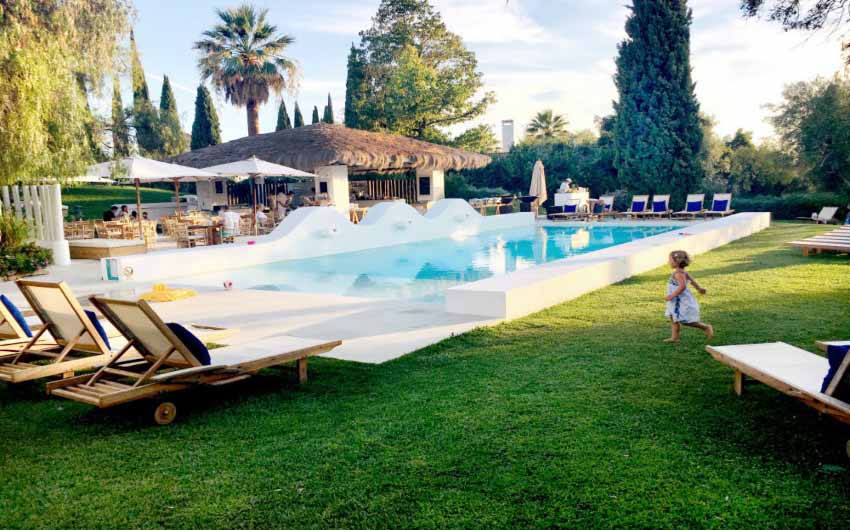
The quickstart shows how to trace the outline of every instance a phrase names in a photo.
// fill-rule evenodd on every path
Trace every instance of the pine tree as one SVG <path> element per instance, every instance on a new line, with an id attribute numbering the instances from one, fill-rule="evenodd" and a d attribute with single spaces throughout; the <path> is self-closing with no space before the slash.
<path id="1" fill-rule="evenodd" d="M 113 80 L 112 119 L 111 127 L 113 150 L 113 158 L 117 159 L 126 157 L 130 155 L 130 145 L 129 134 L 120 89 L 120 83 L 118 77 L 114 75 Z"/>
<path id="2" fill-rule="evenodd" d="M 160 130 L 162 141 L 162 153 L 167 156 L 172 156 L 183 153 L 187 150 L 187 142 L 181 126 L 180 120 L 176 105 L 176 100 L 173 93 L 170 82 L 167 76 L 163 76 L 163 82 L 160 103 L 160 109 L 159 113 L 160 121 Z"/>
<path id="3" fill-rule="evenodd" d="M 220 124 L 211 96 L 207 88 L 203 85 L 198 86 L 195 104 L 195 115 L 193 123 L 191 139 L 191 149 L 194 150 L 203 148 L 209 146 L 221 144 Z"/>
<path id="4" fill-rule="evenodd" d="M 312 114 L 312 124 L 316 124 L 320 122 L 319 114 L 317 106 L 314 106 L 314 108 Z"/>
<path id="5" fill-rule="evenodd" d="M 274 130 L 278 131 L 292 128 L 292 124 L 289 117 L 287 109 L 283 100 L 281 100 L 278 115 L 276 129 Z"/>
<path id="6" fill-rule="evenodd" d="M 298 103 L 296 101 L 294 109 L 294 122 L 293 124 L 295 128 L 302 127 L 304 126 L 304 121 L 303 116 L 299 107 Z"/>
<path id="7" fill-rule="evenodd" d="M 327 104 L 324 109 L 324 112 L 322 120 L 324 123 L 333 124 L 334 122 L 334 115 L 332 102 L 330 92 L 328 95 L 328 100 Z"/>
<path id="8" fill-rule="evenodd" d="M 620 44 L 615 80 L 620 98 L 616 104 L 615 161 L 621 185 L 634 192 L 647 193 L 669 193 L 681 200 L 685 194 L 699 188 L 705 172 L 701 163 L 703 135 L 690 67 L 690 29 L 692 15 L 686 0 L 634 0 L 626 26 L 627 39 Z"/>
<path id="9" fill-rule="evenodd" d="M 136 141 L 142 154 L 156 156 L 161 153 L 162 144 L 159 132 L 159 121 L 156 110 L 151 102 L 143 68 L 139 56 L 133 32 L 131 32 L 130 38 L 133 99 L 133 126 L 135 130 Z"/>
<path id="10" fill-rule="evenodd" d="M 365 70 L 366 63 L 363 51 L 352 44 L 350 53 L 348 58 L 344 118 L 345 127 L 354 128 L 370 129 L 367 119 L 363 116 L 362 117 L 364 101 L 368 93 L 367 78 Z"/>

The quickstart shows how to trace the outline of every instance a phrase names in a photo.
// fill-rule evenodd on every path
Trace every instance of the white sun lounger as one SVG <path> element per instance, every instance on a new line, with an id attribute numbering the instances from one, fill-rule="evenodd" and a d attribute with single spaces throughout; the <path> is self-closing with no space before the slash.
<path id="1" fill-rule="evenodd" d="M 674 213 L 673 216 L 679 218 L 694 219 L 699 215 L 701 215 L 705 212 L 704 205 L 705 194 L 689 194 L 686 199 L 686 204 L 685 209 Z"/>
<path id="2" fill-rule="evenodd" d="M 716 216 L 723 217 L 735 213 L 731 206 L 732 202 L 732 193 L 718 193 L 713 196 L 711 209 L 707 210 L 703 212 L 704 216 Z M 725 201 L 725 207 L 722 206 Z"/>
<path id="3" fill-rule="evenodd" d="M 642 217 L 668 217 L 673 213 L 669 206 L 670 199 L 670 195 L 654 195 L 651 201 L 648 201 L 647 209 L 643 212 L 632 212 L 636 215 Z M 656 203 L 663 203 L 663 205 L 660 209 L 656 207 Z"/>
<path id="4" fill-rule="evenodd" d="M 782 342 L 776 343 L 724 346 L 707 346 L 706 350 L 718 361 L 734 369 L 734 389 L 737 395 L 743 395 L 745 381 L 747 377 L 765 384 L 796 399 L 822 413 L 830 416 L 844 423 L 850 424 L 850 404 L 832 396 L 839 395 L 846 395 L 850 386 L 850 354 L 846 357 L 825 393 L 820 391 L 829 368 L 829 364 L 826 358 Z M 850 457 L 850 441 L 846 447 Z"/>
<path id="5" fill-rule="evenodd" d="M 162 321 L 145 301 L 136 302 L 92 297 L 92 302 L 128 340 L 127 346 L 95 373 L 48 383 L 48 394 L 104 408 L 201 385 L 219 386 L 246 379 L 262 369 L 295 361 L 300 383 L 307 379 L 307 357 L 324 353 L 340 345 L 342 341 L 324 341 L 282 336 L 200 352 L 192 351 L 190 341 L 181 339 L 171 327 Z M 176 414 L 176 407 L 171 402 L 163 402 L 157 408 L 153 416 L 159 424 L 171 424 Z M 132 346 L 142 358 L 124 359 L 124 353 Z M 201 354 L 210 356 L 208 361 Z"/>
<path id="6" fill-rule="evenodd" d="M 629 208 L 626 212 L 623 212 L 619 215 L 626 216 L 637 216 L 642 215 L 651 211 L 651 205 L 649 199 L 649 195 L 634 195 L 632 198 Z"/>

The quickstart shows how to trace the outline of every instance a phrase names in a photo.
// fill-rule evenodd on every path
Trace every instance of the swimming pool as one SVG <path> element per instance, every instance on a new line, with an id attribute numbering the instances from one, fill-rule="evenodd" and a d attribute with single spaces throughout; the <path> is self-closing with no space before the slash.
<path id="1" fill-rule="evenodd" d="M 174 282 L 187 285 L 220 287 L 226 281 L 232 281 L 234 288 L 331 294 L 356 297 L 404 299 L 437 302 L 444 301 L 444 291 L 451 287 L 525 269 L 550 262 L 675 230 L 681 225 L 652 225 L 618 226 L 591 225 L 587 226 L 534 226 L 484 233 L 459 239 L 446 238 L 307 259 L 291 260 L 180 278 Z"/>

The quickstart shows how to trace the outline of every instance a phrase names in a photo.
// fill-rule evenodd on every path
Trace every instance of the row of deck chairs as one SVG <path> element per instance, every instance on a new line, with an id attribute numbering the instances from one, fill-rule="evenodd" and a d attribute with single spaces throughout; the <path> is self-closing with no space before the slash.
<path id="1" fill-rule="evenodd" d="M 19 280 L 17 284 L 31 308 L 31 312 L 21 312 L 6 296 L 0 296 L 0 381 L 15 383 L 60 377 L 47 383 L 48 394 L 104 408 L 204 385 L 219 386 L 249 378 L 262 369 L 295 361 L 300 382 L 307 379 L 307 357 L 327 352 L 338 346 L 340 341 L 321 341 L 282 336 L 209 350 L 204 343 L 222 340 L 237 330 L 193 324 L 189 328 L 173 323 L 165 323 L 145 301 L 117 300 L 94 296 L 89 300 L 112 327 L 112 334 L 108 332 L 94 311 L 84 309 L 64 282 L 40 282 Z M 153 418 L 160 424 L 170 423 L 175 418 L 176 406 L 166 401 L 156 407 Z M 42 324 L 33 329 L 26 319 L 27 315 L 38 317 Z M 97 370 L 76 377 L 77 371 Z"/>
<path id="2" fill-rule="evenodd" d="M 801 249 L 804 256 L 808 256 L 813 253 L 829 252 L 850 253 L 850 225 L 844 225 L 839 229 L 805 239 L 787 243 L 791 246 Z"/>
<path id="3" fill-rule="evenodd" d="M 707 350 L 716 360 L 734 369 L 734 392 L 742 396 L 749 379 L 760 382 L 792 397 L 813 408 L 846 424 L 850 424 L 850 341 L 837 341 L 833 342 L 819 341 L 816 346 L 828 354 L 826 358 L 782 342 L 773 343 L 725 346 L 706 346 Z M 846 451 L 850 458 L 850 441 L 846 442 Z"/>
<path id="4" fill-rule="evenodd" d="M 599 212 L 581 212 L 577 203 L 547 209 L 547 218 L 554 220 L 562 220 L 601 219 L 607 217 L 647 218 L 665 218 L 695 219 L 700 216 L 705 217 L 720 217 L 731 215 L 734 211 L 731 207 L 732 195 L 727 193 L 719 193 L 714 195 L 710 209 L 705 209 L 705 194 L 691 194 L 687 196 L 685 210 L 675 211 L 670 208 L 670 195 L 653 195 L 650 201 L 650 195 L 633 195 L 628 211 L 618 213 L 614 208 L 614 196 L 600 196 L 601 209 Z"/>

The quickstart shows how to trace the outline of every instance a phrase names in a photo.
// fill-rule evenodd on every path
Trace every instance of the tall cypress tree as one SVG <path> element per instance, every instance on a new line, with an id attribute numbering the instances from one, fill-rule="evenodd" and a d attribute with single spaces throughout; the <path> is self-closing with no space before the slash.
<path id="1" fill-rule="evenodd" d="M 195 103 L 195 115 L 192 128 L 191 145 L 192 150 L 200 149 L 209 146 L 221 144 L 220 124 L 211 96 L 207 88 L 203 85 L 199 85 L 197 91 Z"/>
<path id="2" fill-rule="evenodd" d="M 292 124 L 289 117 L 287 109 L 283 100 L 281 100 L 277 120 L 276 131 L 292 128 Z"/>
<path id="3" fill-rule="evenodd" d="M 324 123 L 333 124 L 334 122 L 334 115 L 332 102 L 330 93 L 329 92 L 327 104 L 324 109 L 324 112 L 322 120 Z"/>
<path id="4" fill-rule="evenodd" d="M 113 76 L 112 122 L 111 126 L 113 150 L 113 158 L 122 158 L 130 155 L 130 144 L 129 133 L 126 121 L 120 89 L 120 83 L 117 76 Z"/>
<path id="5" fill-rule="evenodd" d="M 139 56 L 133 32 L 131 31 L 130 39 L 133 99 L 133 125 L 138 146 L 143 155 L 157 155 L 161 152 L 162 144 L 159 132 L 159 122 L 156 109 L 151 102 L 143 68 Z"/>
<path id="6" fill-rule="evenodd" d="M 362 115 L 362 106 L 368 94 L 368 86 L 365 68 L 366 68 L 366 63 L 363 51 L 352 44 L 347 65 L 346 95 L 345 99 L 344 122 L 345 126 L 351 128 L 361 128 L 368 129 L 369 127 L 367 122 Z"/>
<path id="7" fill-rule="evenodd" d="M 316 124 L 320 122 L 320 119 L 318 109 L 315 105 L 312 114 L 312 124 Z"/>
<path id="8" fill-rule="evenodd" d="M 160 130 L 162 141 L 162 151 L 165 156 L 173 156 L 187 151 L 187 144 L 185 136 L 182 129 L 176 105 L 176 100 L 173 93 L 170 82 L 167 76 L 163 76 L 163 82 L 160 103 Z"/>
<path id="9" fill-rule="evenodd" d="M 304 126 L 304 119 L 298 104 L 296 100 L 294 110 L 294 122 L 293 124 L 295 128 L 302 127 Z"/>
<path id="10" fill-rule="evenodd" d="M 621 185 L 632 191 L 646 193 L 670 193 L 678 199 L 698 188 L 704 175 L 701 160 L 703 137 L 690 63 L 690 28 L 692 16 L 686 0 L 634 0 L 630 15 L 626 23 L 627 39 L 620 44 L 615 80 L 620 100 L 616 103 L 615 160 Z"/>

